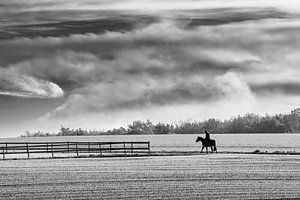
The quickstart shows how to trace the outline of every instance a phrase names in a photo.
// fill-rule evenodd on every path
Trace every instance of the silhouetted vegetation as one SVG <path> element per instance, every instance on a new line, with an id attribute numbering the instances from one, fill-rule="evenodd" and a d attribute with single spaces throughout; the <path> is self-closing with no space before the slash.
<path id="1" fill-rule="evenodd" d="M 145 121 L 135 121 L 128 125 L 127 129 L 123 127 L 105 131 L 99 131 L 97 130 L 89 131 L 81 129 L 73 129 L 61 127 L 59 133 L 46 133 L 39 131 L 34 133 L 26 132 L 26 134 L 21 137 L 32 137 L 55 136 L 73 136 L 96 135 L 132 135 L 155 134 L 196 134 L 203 133 L 204 130 L 208 130 L 213 133 L 291 133 L 300 132 L 300 107 L 287 114 L 278 114 L 271 116 L 267 115 L 265 116 L 261 116 L 254 114 L 247 114 L 243 116 L 232 117 L 231 119 L 222 121 L 215 119 L 210 119 L 200 122 L 192 121 L 187 121 L 175 124 L 169 124 L 158 122 L 160 123 L 155 124 L 149 120 Z"/>

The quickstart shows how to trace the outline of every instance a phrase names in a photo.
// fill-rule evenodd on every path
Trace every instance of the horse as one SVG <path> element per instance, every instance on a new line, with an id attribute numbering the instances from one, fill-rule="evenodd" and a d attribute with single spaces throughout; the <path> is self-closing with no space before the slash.
<path id="1" fill-rule="evenodd" d="M 216 141 L 214 140 L 209 139 L 211 140 L 205 140 L 207 139 L 198 136 L 196 140 L 196 142 L 197 142 L 201 141 L 202 145 L 201 154 L 203 151 L 204 147 L 206 147 L 206 153 L 208 153 L 208 147 L 211 147 L 212 154 L 214 151 L 217 152 L 216 143 Z"/>

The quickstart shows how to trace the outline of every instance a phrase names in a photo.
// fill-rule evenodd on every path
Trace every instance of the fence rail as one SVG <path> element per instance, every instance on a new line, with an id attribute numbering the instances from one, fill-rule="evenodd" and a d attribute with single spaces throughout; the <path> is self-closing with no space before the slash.
<path id="1" fill-rule="evenodd" d="M 125 155 L 144 154 L 150 155 L 150 142 L 26 142 L 28 143 L 20 142 L 8 142 L 4 143 L 0 143 L 0 155 L 2 154 L 3 159 L 5 159 L 6 155 L 15 154 L 27 154 L 27 157 L 30 158 L 30 154 L 35 154 L 50 153 L 53 159 L 55 153 L 76 153 L 77 157 L 81 153 L 100 154 L 98 155 L 111 154 L 121 154 Z"/>

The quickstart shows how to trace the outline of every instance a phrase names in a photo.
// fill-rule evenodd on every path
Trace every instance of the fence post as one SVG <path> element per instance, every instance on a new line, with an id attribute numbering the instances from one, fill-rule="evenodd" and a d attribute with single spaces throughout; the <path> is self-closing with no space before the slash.
<path id="1" fill-rule="evenodd" d="M 79 156 L 78 145 L 76 142 L 76 148 L 77 156 Z"/>
<path id="2" fill-rule="evenodd" d="M 27 142 L 26 145 L 26 146 L 28 158 L 30 157 L 29 154 L 29 147 Z"/>
<path id="3" fill-rule="evenodd" d="M 5 158 L 5 152 L 4 147 L 2 147 L 3 151 L 3 161 Z"/>
<path id="4" fill-rule="evenodd" d="M 48 145 L 48 141 L 47 144 L 47 152 L 49 152 Z"/>
<path id="5" fill-rule="evenodd" d="M 124 144 L 124 153 L 126 156 L 126 143 L 124 141 L 123 146 Z"/>
<path id="6" fill-rule="evenodd" d="M 69 145 L 70 142 L 68 140 L 67 147 L 68 151 L 67 149 L 68 153 L 70 153 L 70 146 L 69 148 L 70 144 Z"/>
<path id="7" fill-rule="evenodd" d="M 8 152 L 7 147 L 8 149 L 8 145 L 6 141 L 6 154 Z"/>
<path id="8" fill-rule="evenodd" d="M 110 143 L 110 153 L 112 153 L 112 149 L 111 148 L 112 148 L 112 144 Z"/>
<path id="9" fill-rule="evenodd" d="M 54 154 L 53 143 L 51 145 L 52 155 L 52 159 L 54 156 Z"/>
<path id="10" fill-rule="evenodd" d="M 100 155 L 102 155 L 102 153 L 101 144 L 99 142 L 99 147 Z"/>
<path id="11" fill-rule="evenodd" d="M 90 154 L 90 142 L 88 142 L 88 151 Z"/>
<path id="12" fill-rule="evenodd" d="M 133 143 L 131 141 L 131 152 L 133 155 Z"/>
<path id="13" fill-rule="evenodd" d="M 151 155 L 150 150 L 150 142 L 148 142 L 148 156 L 150 156 Z"/>

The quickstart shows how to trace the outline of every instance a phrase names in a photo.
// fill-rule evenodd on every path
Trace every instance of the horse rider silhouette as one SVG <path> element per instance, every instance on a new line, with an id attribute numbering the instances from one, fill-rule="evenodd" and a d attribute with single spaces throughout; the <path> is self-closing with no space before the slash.
<path id="1" fill-rule="evenodd" d="M 198 136 L 196 140 L 196 142 L 197 142 L 201 141 L 202 145 L 201 153 L 202 153 L 204 148 L 206 148 L 206 153 L 208 153 L 208 147 L 210 147 L 212 152 L 215 152 L 213 151 L 217 152 L 216 143 L 216 141 L 211 139 L 210 140 L 210 136 L 207 130 L 205 130 L 205 138 L 200 137 Z"/>

